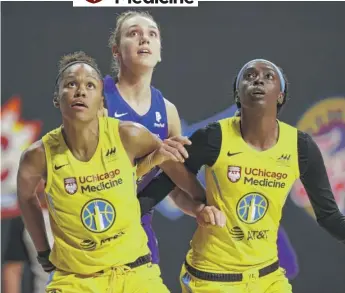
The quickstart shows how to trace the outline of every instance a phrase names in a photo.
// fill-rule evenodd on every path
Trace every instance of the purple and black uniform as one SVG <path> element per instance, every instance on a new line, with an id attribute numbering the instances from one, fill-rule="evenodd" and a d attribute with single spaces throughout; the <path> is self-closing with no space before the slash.
<path id="1" fill-rule="evenodd" d="M 110 76 L 106 76 L 104 79 L 104 94 L 108 111 L 108 116 L 124 121 L 130 121 L 138 123 L 146 127 L 150 131 L 164 141 L 168 136 L 168 124 L 165 104 L 163 96 L 160 91 L 151 86 L 151 106 L 148 112 L 142 116 L 135 112 L 125 100 L 121 96 L 115 84 L 114 79 Z M 152 263 L 159 264 L 159 253 L 157 239 L 152 227 L 152 223 L 153 209 L 152 209 L 142 217 L 142 225 L 148 237 L 148 245 L 152 255 Z M 155 168 L 143 177 L 141 179 L 138 183 L 138 192 L 144 189 L 148 184 L 158 173 L 159 169 Z"/>

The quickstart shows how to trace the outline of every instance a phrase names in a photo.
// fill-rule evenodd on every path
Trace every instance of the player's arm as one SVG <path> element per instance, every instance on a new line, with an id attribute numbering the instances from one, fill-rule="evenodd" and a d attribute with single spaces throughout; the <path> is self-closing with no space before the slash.
<path id="1" fill-rule="evenodd" d="M 299 158 L 300 178 L 306 190 L 317 219 L 318 224 L 326 230 L 333 236 L 344 243 L 345 243 L 345 216 L 341 214 L 335 200 L 329 181 L 322 155 L 317 145 L 309 135 L 299 131 L 298 134 L 298 148 Z"/>
<path id="2" fill-rule="evenodd" d="M 39 191 L 42 179 L 46 178 L 47 169 L 46 168 L 46 164 L 45 153 L 42 141 L 38 141 L 24 151 L 21 157 L 17 177 L 17 193 L 19 206 L 21 210 L 23 219 L 26 227 L 34 244 L 39 256 L 44 259 L 44 263 L 41 263 L 45 271 L 50 271 L 54 269 L 53 265 L 48 260 L 50 249 L 49 243 L 47 238 L 44 220 L 40 204 L 37 195 L 37 191 Z"/>
<path id="3" fill-rule="evenodd" d="M 176 137 L 175 140 L 166 140 L 163 142 L 143 126 L 137 123 L 125 121 L 127 122 L 120 122 L 120 127 L 119 129 L 122 142 L 132 163 L 135 164 L 136 160 L 141 159 L 138 164 L 137 171 L 137 176 L 143 176 L 154 167 L 159 165 L 168 160 L 173 160 L 177 162 L 184 162 L 185 158 L 189 156 L 183 145 L 191 143 L 187 138 L 181 137 Z"/>
<path id="4" fill-rule="evenodd" d="M 195 199 L 191 198 L 191 195 L 185 192 L 178 187 L 175 187 L 168 195 L 174 202 L 184 213 L 194 217 L 194 213 L 189 212 L 202 208 L 202 205 L 199 204 L 205 200 L 205 193 L 204 189 L 198 181 L 198 184 L 200 188 L 199 192 L 195 193 Z M 168 137 L 173 137 L 180 136 L 182 132 L 181 126 L 181 122 L 176 106 L 169 101 L 164 99 L 167 114 L 168 126 Z M 144 200 L 141 197 L 140 201 Z"/>
<path id="5" fill-rule="evenodd" d="M 223 225 L 225 221 L 225 217 L 214 207 L 206 207 L 200 200 L 206 201 L 204 197 L 205 193 L 196 176 L 201 167 L 204 165 L 212 166 L 216 161 L 220 152 L 222 137 L 220 123 L 213 123 L 208 126 L 195 132 L 190 139 L 192 144 L 186 147 L 189 155 L 184 164 L 173 162 L 166 162 L 160 166 L 164 172 L 150 182 L 146 188 L 138 194 L 138 197 L 146 200 L 142 202 L 142 213 L 145 213 L 157 204 L 170 192 L 174 189 L 176 185 L 192 196 L 197 205 L 194 205 L 192 209 L 187 211 L 183 209 L 185 213 L 195 217 L 199 216 L 201 211 L 206 217 L 210 217 L 209 222 L 214 223 L 213 216 L 218 217 L 215 224 Z"/>

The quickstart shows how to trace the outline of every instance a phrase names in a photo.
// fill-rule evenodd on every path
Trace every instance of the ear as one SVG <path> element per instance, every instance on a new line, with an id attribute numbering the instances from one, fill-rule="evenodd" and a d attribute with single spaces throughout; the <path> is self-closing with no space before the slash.
<path id="1" fill-rule="evenodd" d="M 59 100 L 57 93 L 55 91 L 53 99 L 53 104 L 55 108 L 59 108 L 60 107 Z"/>
<path id="2" fill-rule="evenodd" d="M 238 91 L 236 91 L 235 94 L 235 101 L 237 104 L 240 100 L 238 95 Z"/>
<path id="3" fill-rule="evenodd" d="M 280 94 L 280 96 L 278 98 L 277 103 L 280 105 L 282 105 L 284 101 L 284 94 Z"/>
<path id="4" fill-rule="evenodd" d="M 112 48 L 112 53 L 113 57 L 116 57 L 114 58 L 118 57 L 119 53 L 119 49 L 117 45 L 113 45 Z"/>

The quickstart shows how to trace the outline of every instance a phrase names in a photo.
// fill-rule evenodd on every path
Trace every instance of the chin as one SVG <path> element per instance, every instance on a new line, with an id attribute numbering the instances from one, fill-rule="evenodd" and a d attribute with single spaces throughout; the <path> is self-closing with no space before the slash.
<path id="1" fill-rule="evenodd" d="M 145 60 L 139 60 L 133 64 L 135 67 L 147 70 L 153 70 L 157 64 L 159 62 L 152 60 L 147 59 Z"/>
<path id="2" fill-rule="evenodd" d="M 64 116 L 64 119 L 71 123 L 87 123 L 98 118 L 98 116 L 96 116 L 90 117 L 90 115 L 86 115 L 86 113 L 76 112 L 78 113 L 70 113 L 70 115 L 66 116 Z"/>

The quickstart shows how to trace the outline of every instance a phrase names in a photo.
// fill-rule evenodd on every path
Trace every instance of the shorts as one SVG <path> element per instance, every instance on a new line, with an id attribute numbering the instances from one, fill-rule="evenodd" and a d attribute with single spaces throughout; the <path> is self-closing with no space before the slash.
<path id="1" fill-rule="evenodd" d="M 160 276 L 160 266 L 149 263 L 132 269 L 126 266 L 111 268 L 102 273 L 96 273 L 88 276 L 69 273 L 57 270 L 52 272 L 49 277 L 49 280 L 46 289 L 46 293 L 117 293 L 169 293 Z"/>
<path id="2" fill-rule="evenodd" d="M 247 271 L 243 273 L 243 281 L 239 282 L 229 282 L 207 281 L 192 276 L 186 269 L 185 265 L 183 265 L 180 276 L 180 282 L 182 289 L 182 293 L 230 293 L 228 292 L 235 293 L 292 293 L 292 288 L 288 280 L 285 275 L 285 270 L 281 268 L 267 275 L 260 278 L 258 276 L 258 270 L 252 271 Z"/>
<path id="3" fill-rule="evenodd" d="M 24 224 L 21 216 L 13 218 L 7 219 L 1 219 L 1 264 L 9 262 L 25 262 L 29 260 L 27 249 L 24 240 Z"/>

